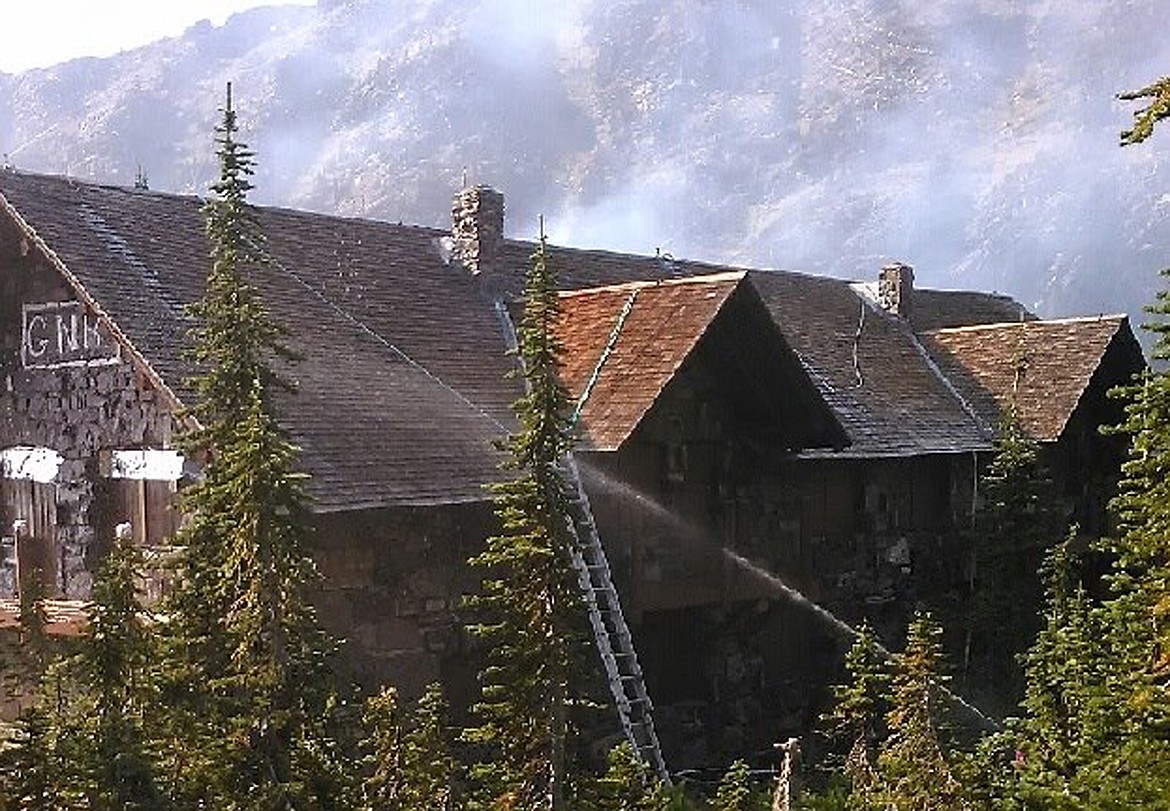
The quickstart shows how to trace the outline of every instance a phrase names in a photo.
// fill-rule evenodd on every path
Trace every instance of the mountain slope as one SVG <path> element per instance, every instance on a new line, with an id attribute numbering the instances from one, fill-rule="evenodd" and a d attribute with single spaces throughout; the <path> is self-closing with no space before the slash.
<path id="1" fill-rule="evenodd" d="M 452 3 L 435 0 L 322 0 L 317 8 L 266 8 L 240 14 L 218 29 L 202 23 L 178 37 L 106 59 L 87 59 L 0 79 L 0 149 L 19 168 L 129 184 L 141 164 L 155 189 L 200 192 L 214 174 L 210 136 L 225 81 L 234 80 L 246 137 L 260 155 L 259 201 L 435 225 L 447 222 L 450 196 L 463 177 L 499 187 L 508 195 L 510 233 L 529 237 L 543 212 L 555 241 L 866 278 L 889 258 L 911 262 L 924 285 L 998 289 L 1046 313 L 1130 311 L 1149 300 L 1170 249 L 1167 135 L 1123 151 L 1115 143 L 1128 114 L 1112 95 L 1165 72 L 1170 54 L 1157 4 L 1122 0 L 791 0 L 613 2 L 568 0 L 536 16 L 523 0 Z"/>

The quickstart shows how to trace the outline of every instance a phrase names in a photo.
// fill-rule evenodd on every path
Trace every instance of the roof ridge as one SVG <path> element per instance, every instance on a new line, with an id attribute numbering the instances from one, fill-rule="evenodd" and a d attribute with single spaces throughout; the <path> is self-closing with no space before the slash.
<path id="1" fill-rule="evenodd" d="M 205 195 L 194 192 L 178 192 L 155 189 L 143 189 L 107 182 L 102 182 L 60 174 L 33 172 L 13 169 L 0 172 L 0 178 L 7 176 L 59 183 L 68 186 L 75 190 L 82 187 L 138 197 L 144 196 L 183 202 L 203 204 L 209 199 Z M 270 212 L 301 217 L 310 217 L 342 223 L 370 224 L 436 233 L 449 233 L 449 229 L 440 227 L 371 217 L 351 216 L 285 205 L 273 205 L 249 203 L 250 207 L 262 212 Z"/>
<path id="2" fill-rule="evenodd" d="M 1114 322 L 1118 323 L 1129 318 L 1125 313 L 1114 313 L 1112 314 L 1101 314 L 1094 316 L 1075 316 L 1052 319 L 1036 319 L 1020 321 L 1000 322 L 985 324 L 976 324 L 925 330 L 917 334 L 924 335 L 933 335 L 945 333 L 951 333 L 998 330 L 1021 327 L 1036 327 L 1050 325 L 1096 323 Z"/>
<path id="3" fill-rule="evenodd" d="M 673 285 L 694 284 L 711 284 L 728 281 L 740 281 L 747 276 L 748 270 L 731 270 L 678 278 L 671 278 L 652 280 L 640 280 L 559 291 L 557 296 L 565 298 L 576 297 L 604 292 L 627 292 L 632 290 Z"/>

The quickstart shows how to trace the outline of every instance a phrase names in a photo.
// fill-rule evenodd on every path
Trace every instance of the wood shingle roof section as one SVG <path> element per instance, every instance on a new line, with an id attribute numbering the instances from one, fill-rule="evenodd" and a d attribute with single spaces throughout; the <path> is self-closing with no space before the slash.
<path id="1" fill-rule="evenodd" d="M 562 293 L 560 297 L 561 313 L 555 332 L 563 347 L 562 381 L 576 401 L 589 389 L 580 417 L 580 438 L 584 450 L 616 450 L 624 442 L 695 347 L 745 274 L 733 272 L 672 281 L 631 283 Z"/>
<path id="2" fill-rule="evenodd" d="M 994 293 L 967 291 L 916 289 L 914 293 L 914 306 L 911 321 L 916 332 L 923 332 L 965 326 L 1037 320 L 1037 316 L 1029 311 L 1021 304 L 1010 297 Z"/>
<path id="3" fill-rule="evenodd" d="M 988 423 L 994 424 L 1014 405 L 1021 425 L 1036 441 L 1053 442 L 1060 436 L 1111 348 L 1141 356 L 1124 315 L 1009 323 L 952 328 L 925 333 L 922 338 L 939 365 L 961 393 Z"/>
<path id="4" fill-rule="evenodd" d="M 1022 340 L 1028 364 L 1017 393 L 1024 419 L 1040 439 L 1058 436 L 1110 349 L 1124 342 L 1126 369 L 1142 362 L 1127 321 L 1118 318 L 1039 321 L 1010 298 L 992 294 L 914 289 L 909 318 L 889 312 L 855 283 L 785 271 L 734 268 L 672 258 L 548 246 L 563 292 L 558 336 L 566 348 L 563 380 L 574 397 L 586 390 L 619 322 L 622 326 L 586 403 L 582 418 L 583 448 L 614 450 L 627 439 L 688 358 L 712 349 L 725 373 L 726 397 L 752 401 L 753 430 L 780 423 L 798 423 L 778 446 L 785 452 L 865 458 L 988 451 Z M 250 276 L 303 360 L 284 371 L 299 387 L 279 402 L 281 420 L 302 449 L 309 491 L 322 511 L 484 500 L 484 484 L 500 480 L 501 454 L 492 443 L 515 425 L 509 405 L 521 392 L 506 351 L 508 327 L 494 304 L 518 296 L 535 244 L 506 238 L 494 247 L 491 272 L 470 273 L 447 230 L 268 208 L 257 209 L 273 261 Z M 200 198 L 98 185 L 57 177 L 0 170 L 0 218 L 19 231 L 109 323 L 154 382 L 188 405 L 191 368 L 183 352 L 192 323 L 186 309 L 203 291 L 209 255 Z"/>
<path id="5" fill-rule="evenodd" d="M 839 451 L 807 450 L 808 455 L 834 454 L 867 457 L 886 457 L 965 452 L 990 448 L 990 434 L 953 393 L 948 381 L 931 366 L 908 323 L 875 307 L 846 281 L 792 273 L 754 271 L 750 277 L 786 340 L 802 359 L 809 374 L 849 437 L 850 445 Z"/>
<path id="6" fill-rule="evenodd" d="M 279 402 L 280 417 L 303 451 L 302 464 L 312 475 L 307 487 L 319 510 L 483 500 L 483 483 L 498 480 L 500 455 L 491 443 L 513 424 L 509 404 L 518 390 L 505 376 L 512 363 L 505 355 L 501 323 L 470 276 L 445 261 L 435 243 L 446 232 L 270 208 L 258 209 L 273 261 L 250 276 L 277 320 L 288 329 L 287 342 L 303 359 L 286 371 L 299 389 Z M 58 177 L 5 172 L 0 173 L 0 197 L 80 284 L 184 403 L 190 395 L 184 384 L 193 371 L 183 354 L 191 322 L 184 307 L 202 294 L 209 254 L 200 199 L 82 183 Z"/>

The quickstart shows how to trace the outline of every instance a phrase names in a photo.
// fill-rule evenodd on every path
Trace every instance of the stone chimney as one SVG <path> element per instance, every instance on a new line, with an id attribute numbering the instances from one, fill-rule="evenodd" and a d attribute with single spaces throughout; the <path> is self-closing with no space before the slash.
<path id="1" fill-rule="evenodd" d="M 909 319 L 912 315 L 913 293 L 913 267 L 896 262 L 883 267 L 879 273 L 878 284 L 878 301 L 886 311 L 900 317 Z"/>
<path id="2" fill-rule="evenodd" d="M 454 196 L 452 207 L 452 236 L 454 243 L 454 254 L 473 275 L 492 272 L 498 262 L 502 247 L 505 205 L 503 194 L 489 187 L 481 185 L 463 189 Z"/>

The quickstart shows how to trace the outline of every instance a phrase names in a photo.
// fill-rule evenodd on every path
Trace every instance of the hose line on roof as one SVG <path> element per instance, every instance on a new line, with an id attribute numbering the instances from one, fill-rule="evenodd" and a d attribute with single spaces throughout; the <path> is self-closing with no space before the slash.
<path id="1" fill-rule="evenodd" d="M 603 368 L 613 351 L 635 303 L 640 287 L 634 287 L 620 312 L 590 377 L 578 400 L 570 421 L 570 426 L 575 425 L 578 421 L 585 405 L 598 381 Z"/>

